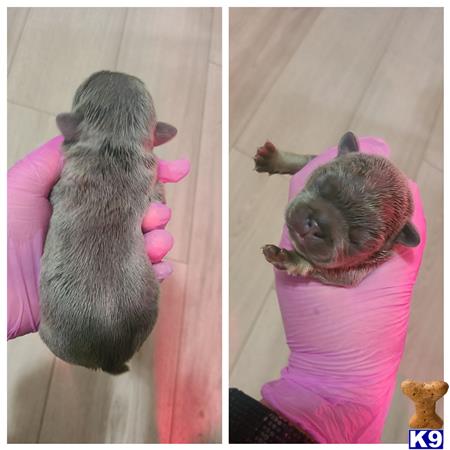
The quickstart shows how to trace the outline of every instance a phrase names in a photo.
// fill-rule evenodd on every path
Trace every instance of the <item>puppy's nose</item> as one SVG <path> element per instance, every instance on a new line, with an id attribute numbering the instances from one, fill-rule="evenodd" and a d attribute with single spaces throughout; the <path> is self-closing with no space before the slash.
<path id="1" fill-rule="evenodd" d="M 315 235 L 320 233 L 320 229 L 315 219 L 310 216 L 306 216 L 299 224 L 298 229 L 300 236 L 304 237 L 307 235 Z"/>
<path id="2" fill-rule="evenodd" d="M 299 211 L 295 214 L 294 214 L 291 220 L 291 225 L 300 236 L 304 237 L 308 235 L 315 235 L 320 234 L 320 228 L 316 220 L 308 213 L 305 214 L 303 211 Z"/>

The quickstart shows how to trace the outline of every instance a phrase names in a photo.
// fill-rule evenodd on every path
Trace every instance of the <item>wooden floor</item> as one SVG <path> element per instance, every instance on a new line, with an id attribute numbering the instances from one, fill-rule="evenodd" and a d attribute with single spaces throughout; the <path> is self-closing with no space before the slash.
<path id="1" fill-rule="evenodd" d="M 421 380 L 443 379 L 443 239 L 443 9 L 311 9 L 281 9 L 230 9 L 230 293 L 230 383 L 259 399 L 261 384 L 277 377 L 286 363 L 288 354 L 275 293 L 272 269 L 260 253 L 261 245 L 279 241 L 288 190 L 288 177 L 260 175 L 253 171 L 252 157 L 257 147 L 268 138 L 285 150 L 306 154 L 315 153 L 334 145 L 346 130 L 359 134 L 383 137 L 391 145 L 393 161 L 419 184 L 426 212 L 428 228 L 428 244 L 412 304 L 409 332 L 404 356 L 398 376 L 399 381 L 409 377 Z M 413 408 L 397 389 L 383 435 L 383 442 L 407 442 L 407 422 Z"/>
<path id="2" fill-rule="evenodd" d="M 65 364 L 50 353 L 36 334 L 22 337 L 8 343 L 8 441 L 16 443 L 189 442 L 221 442 L 221 434 L 221 173 L 221 10 L 212 8 L 140 9 L 136 8 L 86 9 L 8 9 L 8 166 L 56 134 L 55 115 L 69 109 L 75 88 L 93 72 L 102 69 L 123 71 L 140 77 L 152 93 L 159 118 L 174 124 L 179 129 L 177 138 L 157 151 L 162 158 L 173 159 L 185 155 L 191 160 L 192 170 L 188 178 L 178 185 L 167 185 L 168 201 L 173 211 L 169 229 L 176 240 L 170 256 L 175 273 L 163 283 L 159 322 L 152 336 L 131 363 L 131 372 L 116 378 Z"/>

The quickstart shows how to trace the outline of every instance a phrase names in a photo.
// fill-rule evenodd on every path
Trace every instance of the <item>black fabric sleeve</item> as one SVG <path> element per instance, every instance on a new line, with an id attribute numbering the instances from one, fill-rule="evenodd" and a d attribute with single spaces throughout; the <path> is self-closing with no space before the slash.
<path id="1" fill-rule="evenodd" d="M 306 434 L 260 402 L 247 395 L 243 392 L 235 388 L 229 388 L 229 443 L 317 443 Z"/>

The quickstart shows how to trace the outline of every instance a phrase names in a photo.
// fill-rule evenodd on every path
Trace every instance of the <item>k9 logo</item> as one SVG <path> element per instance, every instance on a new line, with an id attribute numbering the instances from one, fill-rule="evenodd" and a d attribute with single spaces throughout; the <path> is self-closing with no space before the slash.
<path id="1" fill-rule="evenodd" d="M 433 430 L 413 429 L 409 429 L 409 449 L 443 449 L 443 430 Z"/>

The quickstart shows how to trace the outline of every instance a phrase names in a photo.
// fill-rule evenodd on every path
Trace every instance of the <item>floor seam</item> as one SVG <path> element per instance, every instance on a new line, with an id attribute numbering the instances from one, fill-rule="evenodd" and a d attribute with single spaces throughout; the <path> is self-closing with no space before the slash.
<path id="1" fill-rule="evenodd" d="M 6 102 L 12 105 L 27 109 L 40 113 L 42 113 L 53 117 L 57 117 L 55 113 L 44 110 L 28 105 L 21 104 L 13 100 L 9 99 Z"/>
<path id="2" fill-rule="evenodd" d="M 27 12 L 25 18 L 22 28 L 19 34 L 19 37 L 17 41 L 17 44 L 13 52 L 8 69 L 7 70 L 7 75 L 9 75 L 10 71 L 11 71 L 16 54 L 22 39 L 23 33 L 30 14 L 31 8 L 27 8 Z"/>
<path id="3" fill-rule="evenodd" d="M 422 162 L 429 165 L 429 166 L 438 171 L 442 173 L 443 173 L 443 169 L 436 166 L 426 158 L 424 158 Z"/>
<path id="4" fill-rule="evenodd" d="M 123 21 L 121 37 L 119 42 L 117 54 L 115 60 L 114 66 L 115 70 L 117 70 L 123 43 L 126 26 L 128 18 L 129 8 L 125 8 L 125 16 Z"/>
<path id="5" fill-rule="evenodd" d="M 349 121 L 349 125 L 348 129 L 351 129 L 354 121 L 359 111 L 359 107 L 362 103 L 366 95 L 368 89 L 373 81 L 375 76 L 378 71 L 382 61 L 387 53 L 389 45 L 391 44 L 394 36 L 397 30 L 399 23 L 403 17 L 403 11 L 399 11 L 399 16 L 392 27 L 392 31 L 388 39 L 386 39 L 386 43 L 383 50 L 380 55 L 377 62 L 374 67 L 366 85 L 362 92 L 361 96 L 357 102 L 355 102 L 356 107 L 354 111 L 352 116 Z"/>
<path id="6" fill-rule="evenodd" d="M 232 149 L 233 149 L 242 155 L 250 159 L 252 159 L 252 157 L 250 156 L 238 147 L 236 146 L 232 147 Z"/>
<path id="7" fill-rule="evenodd" d="M 266 304 L 274 287 L 273 282 L 269 287 L 264 299 L 261 303 L 260 307 L 258 308 L 257 313 L 254 318 L 252 322 L 248 332 L 243 340 L 238 352 L 237 353 L 234 362 L 230 368 L 229 378 L 231 379 L 233 373 L 237 365 L 242 353 L 254 330 L 255 325 L 258 319 L 259 319 Z"/>
<path id="8" fill-rule="evenodd" d="M 54 355 L 53 358 L 51 370 L 48 383 L 47 385 L 46 394 L 45 400 L 41 416 L 41 418 L 39 426 L 38 434 L 36 443 L 40 443 L 42 429 L 44 421 L 45 414 L 48 402 L 50 388 L 54 373 L 56 364 L 56 358 Z"/>
<path id="9" fill-rule="evenodd" d="M 424 149 L 422 153 L 422 161 L 426 162 L 431 166 L 440 171 L 443 172 L 443 167 L 439 168 L 435 166 L 434 167 L 434 163 L 429 161 L 426 155 L 432 138 L 433 137 L 436 126 L 438 116 L 443 106 L 442 94 L 441 96 L 441 100 L 438 107 L 437 108 L 434 115 L 432 125 L 425 144 Z M 416 173 L 416 179 L 418 174 L 418 173 Z"/>
<path id="10" fill-rule="evenodd" d="M 196 195 L 197 191 L 199 174 L 198 171 L 198 163 L 200 156 L 202 146 L 204 129 L 203 130 L 205 116 L 207 96 L 208 92 L 209 82 L 210 65 L 209 58 L 212 42 L 213 13 L 211 13 L 210 33 L 210 38 L 208 50 L 208 57 L 206 60 L 206 83 L 204 95 L 203 100 L 203 104 L 201 116 L 201 124 L 202 122 L 200 138 L 198 143 L 199 149 L 196 159 L 195 163 L 196 171 L 196 175 L 194 187 L 194 199 L 193 203 L 195 204 Z M 189 240 L 186 257 L 187 261 L 191 260 L 190 259 L 191 245 L 191 238 Z M 194 220 L 192 218 L 190 225 L 189 232 L 189 236 L 191 237 L 193 229 Z M 191 167 L 194 167 L 194 162 L 192 162 Z M 221 146 L 221 143 L 218 144 Z"/>
<path id="11" fill-rule="evenodd" d="M 211 10 L 209 29 L 210 31 L 210 38 L 207 53 L 207 57 L 205 61 L 206 83 L 203 100 L 203 106 L 201 116 L 202 125 L 200 138 L 198 142 L 199 149 L 195 163 L 196 173 L 195 183 L 193 187 L 194 191 L 194 195 L 193 204 L 195 205 L 199 175 L 198 168 L 198 163 L 201 151 L 203 138 L 203 131 L 209 80 L 209 60 L 212 42 L 213 14 Z M 189 230 L 189 240 L 186 257 L 188 262 L 187 267 L 184 296 L 183 308 L 181 318 L 181 327 L 178 339 L 180 344 L 185 330 L 185 315 L 187 296 L 186 290 L 190 271 L 191 271 L 190 260 L 193 227 L 194 225 L 194 220 L 192 217 Z M 178 352 L 176 365 L 173 395 L 173 404 L 176 404 L 176 400 L 178 393 L 178 382 L 180 358 L 180 352 Z M 172 442 L 174 417 L 174 408 L 172 407 L 170 420 L 169 437 L 170 442 Z M 180 348 L 179 344 L 176 348 Z"/>
<path id="12" fill-rule="evenodd" d="M 230 147 L 234 147 L 240 139 L 244 133 L 249 124 L 258 110 L 273 88 L 273 87 L 289 65 L 298 51 L 301 47 L 305 39 L 310 33 L 314 25 L 320 16 L 322 12 L 322 10 L 315 19 L 314 19 L 305 35 L 302 37 L 298 45 L 284 66 L 280 69 L 278 73 L 275 77 L 270 87 L 266 91 L 259 102 L 255 106 L 251 114 L 249 114 L 249 117 L 245 122 L 240 133 L 236 137 L 233 142 L 229 143 Z"/>

